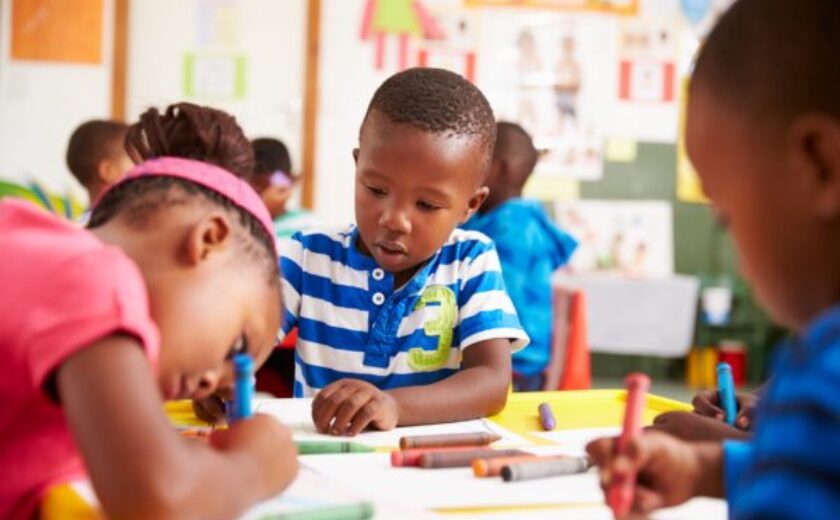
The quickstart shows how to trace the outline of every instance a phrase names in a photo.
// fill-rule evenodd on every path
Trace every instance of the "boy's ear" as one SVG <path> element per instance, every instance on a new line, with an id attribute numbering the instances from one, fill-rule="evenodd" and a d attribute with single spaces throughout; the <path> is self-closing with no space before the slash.
<path id="1" fill-rule="evenodd" d="M 100 160 L 97 166 L 97 175 L 98 179 L 102 184 L 109 185 L 116 181 L 120 174 L 116 170 L 116 166 L 112 160 L 105 158 Z"/>
<path id="2" fill-rule="evenodd" d="M 482 186 L 477 189 L 469 200 L 468 205 L 460 222 L 462 224 L 469 220 L 481 206 L 489 195 L 490 191 L 487 186 Z"/>
<path id="3" fill-rule="evenodd" d="M 813 206 L 821 218 L 834 219 L 840 217 L 840 120 L 824 114 L 808 114 L 797 118 L 791 126 L 793 170 L 805 172 L 807 176 L 806 181 L 813 191 Z"/>
<path id="4" fill-rule="evenodd" d="M 352 153 L 354 161 L 354 164 L 357 164 L 359 155 L 359 149 L 358 147 L 353 149 Z"/>
<path id="5" fill-rule="evenodd" d="M 223 251 L 231 243 L 231 224 L 227 217 L 222 212 L 211 212 L 205 216 L 189 230 L 186 238 L 184 259 L 190 265 L 197 265 L 211 257 L 215 253 Z"/>

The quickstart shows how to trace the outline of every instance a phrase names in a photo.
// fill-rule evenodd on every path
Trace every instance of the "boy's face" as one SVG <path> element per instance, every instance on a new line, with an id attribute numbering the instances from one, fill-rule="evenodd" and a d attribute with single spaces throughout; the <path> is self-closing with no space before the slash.
<path id="1" fill-rule="evenodd" d="M 821 310 L 820 293 L 825 282 L 817 265 L 821 256 L 820 243 L 826 237 L 820 235 L 803 173 L 793 165 L 785 138 L 778 137 L 783 133 L 765 123 L 756 123 L 719 105 L 702 85 L 694 89 L 689 102 L 686 134 L 688 154 L 717 213 L 732 232 L 738 251 L 742 274 L 752 283 L 758 298 L 781 324 L 798 328 L 802 326 Z"/>
<path id="2" fill-rule="evenodd" d="M 365 253 L 371 255 L 382 268 L 395 275 L 397 284 L 406 282 L 422 264 L 439 250 L 454 229 L 472 215 L 487 196 L 487 188 L 480 187 L 485 153 L 477 137 L 450 137 L 429 133 L 405 124 L 393 124 L 380 114 L 372 112 L 361 130 L 360 148 L 353 151 L 356 162 L 355 195 L 355 213 L 361 239 L 358 247 Z"/>

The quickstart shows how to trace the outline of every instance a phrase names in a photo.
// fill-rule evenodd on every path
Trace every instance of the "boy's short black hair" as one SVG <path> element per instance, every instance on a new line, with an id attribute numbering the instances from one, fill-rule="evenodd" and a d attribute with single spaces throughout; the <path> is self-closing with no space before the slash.
<path id="1" fill-rule="evenodd" d="M 272 173 L 278 170 L 283 171 L 287 176 L 291 177 L 292 164 L 289 152 L 286 146 L 281 140 L 265 137 L 254 139 L 251 143 L 253 148 L 255 161 L 254 170 L 254 174 L 261 174 Z"/>
<path id="2" fill-rule="evenodd" d="M 80 125 L 71 135 L 66 154 L 66 163 L 71 173 L 83 186 L 88 187 L 96 178 L 98 168 L 101 161 L 116 156 L 123 151 L 123 141 L 126 135 L 128 127 L 125 123 L 107 120 L 90 120 Z"/>
<path id="3" fill-rule="evenodd" d="M 692 81 L 692 89 L 699 84 L 729 109 L 753 118 L 771 118 L 786 123 L 798 114 L 808 111 L 820 111 L 840 116 L 840 4 L 839 0 L 738 0 L 721 18 L 709 36 L 698 58 Z"/>
<path id="4" fill-rule="evenodd" d="M 460 75 L 443 69 L 429 68 L 411 68 L 391 76 L 376 90 L 366 112 L 362 128 L 373 110 L 380 113 L 393 123 L 405 124 L 427 132 L 452 136 L 477 137 L 486 153 L 485 174 L 490 162 L 496 138 L 496 124 L 491 106 L 479 89 Z"/>
<path id="5" fill-rule="evenodd" d="M 497 125 L 497 136 L 494 153 L 494 157 L 505 159 L 514 177 L 513 179 L 521 188 L 533 171 L 540 155 L 533 144 L 532 137 L 520 125 L 510 122 L 500 121 Z"/>

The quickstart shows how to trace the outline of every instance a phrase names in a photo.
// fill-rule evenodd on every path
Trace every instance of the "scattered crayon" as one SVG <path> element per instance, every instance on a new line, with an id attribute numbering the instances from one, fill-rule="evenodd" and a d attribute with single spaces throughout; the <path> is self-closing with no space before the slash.
<path id="1" fill-rule="evenodd" d="M 550 406 L 548 403 L 541 403 L 538 408 L 540 418 L 540 422 L 542 427 L 545 431 L 551 431 L 555 429 L 556 423 L 554 415 Z"/>
<path id="2" fill-rule="evenodd" d="M 410 449 L 421 448 L 451 447 L 462 446 L 486 446 L 502 438 L 496 434 L 481 432 L 474 433 L 442 434 L 436 435 L 414 436 L 408 436 L 400 438 L 400 448 L 404 450 Z"/>
<path id="3" fill-rule="evenodd" d="M 528 455 L 525 451 L 512 449 L 500 450 L 494 450 L 487 448 L 481 449 L 446 452 L 431 452 L 420 455 L 418 465 L 423 468 L 430 469 L 437 468 L 470 467 L 474 459 L 485 459 Z"/>
<path id="4" fill-rule="evenodd" d="M 500 474 L 505 482 L 509 482 L 527 480 L 582 473 L 588 470 L 592 463 L 591 459 L 585 456 L 581 457 L 545 457 L 530 461 L 524 461 L 504 466 L 501 470 Z"/>

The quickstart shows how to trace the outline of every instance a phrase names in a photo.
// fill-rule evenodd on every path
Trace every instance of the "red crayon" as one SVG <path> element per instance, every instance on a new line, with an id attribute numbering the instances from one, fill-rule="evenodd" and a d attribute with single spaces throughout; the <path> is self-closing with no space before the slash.
<path id="1" fill-rule="evenodd" d="M 650 385 L 650 379 L 645 374 L 637 373 L 627 375 L 626 382 L 627 392 L 624 422 L 622 432 L 616 444 L 616 454 L 625 452 L 626 447 L 642 429 L 642 416 L 645 406 L 646 393 Z M 635 491 L 635 473 L 612 477 L 607 494 L 607 503 L 617 518 L 622 518 L 628 514 L 632 505 Z"/>

